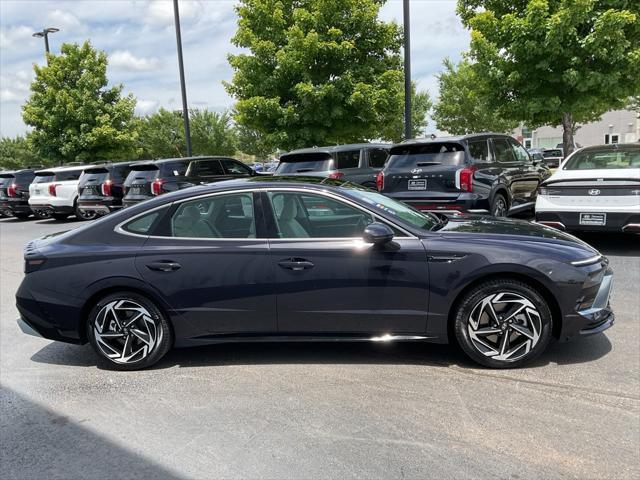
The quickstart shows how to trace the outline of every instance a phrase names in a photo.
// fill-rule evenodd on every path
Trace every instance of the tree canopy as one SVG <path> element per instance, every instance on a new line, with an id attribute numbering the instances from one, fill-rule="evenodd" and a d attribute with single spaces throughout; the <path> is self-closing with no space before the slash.
<path id="1" fill-rule="evenodd" d="M 478 73 L 488 82 L 492 105 L 503 117 L 520 119 L 533 128 L 546 124 L 563 125 L 566 154 L 573 149 L 573 132 L 575 123 L 595 120 L 608 110 L 624 106 L 628 98 L 640 91 L 640 2 L 632 0 L 613 1 L 609 0 L 458 0 L 458 11 L 464 24 L 472 30 L 471 57 L 478 63 Z"/>
<path id="2" fill-rule="evenodd" d="M 351 142 L 382 137 L 403 117 L 403 83 L 402 62 L 399 54 L 402 36 L 398 24 L 379 21 L 378 14 L 382 2 L 378 0 L 242 0 L 236 10 L 239 16 L 238 29 L 232 41 L 236 46 L 247 49 L 248 53 L 229 55 L 229 61 L 235 72 L 232 81 L 225 86 L 237 100 L 235 118 L 238 124 L 263 134 L 269 144 L 288 149 L 305 146 Z"/>
<path id="3" fill-rule="evenodd" d="M 491 104 L 489 88 L 482 75 L 478 74 L 476 65 L 467 60 L 462 60 L 457 66 L 450 59 L 444 59 L 444 71 L 438 75 L 439 91 L 439 99 L 433 110 L 432 116 L 438 129 L 457 135 L 486 131 L 503 132 L 508 132 L 512 130 L 518 125 L 517 121 L 503 118 Z"/>
<path id="4" fill-rule="evenodd" d="M 27 167 L 33 167 L 43 165 L 43 163 L 31 150 L 25 137 L 23 136 L 17 136 L 14 138 L 6 137 L 0 138 L 0 169 L 15 169 Z"/>
<path id="5" fill-rule="evenodd" d="M 56 161 L 82 161 L 137 158 L 137 134 L 133 124 L 135 100 L 132 95 L 122 97 L 122 85 L 108 87 L 106 54 L 93 48 L 88 41 L 81 45 L 75 44 L 62 44 L 60 55 L 48 55 L 48 66 L 34 65 L 35 78 L 31 85 L 31 96 L 23 106 L 23 118 L 26 124 L 34 128 L 28 138 L 35 153 L 44 158 Z"/>

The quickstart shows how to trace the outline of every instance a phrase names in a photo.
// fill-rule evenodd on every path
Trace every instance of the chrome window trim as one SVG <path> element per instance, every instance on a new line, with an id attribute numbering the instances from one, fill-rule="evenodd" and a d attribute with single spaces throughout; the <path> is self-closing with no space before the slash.
<path id="1" fill-rule="evenodd" d="M 405 239 L 417 239 L 419 238 L 405 229 L 348 199 L 324 190 L 318 190 L 299 187 L 272 187 L 250 188 L 246 187 L 236 190 L 227 190 L 219 192 L 211 192 L 170 202 L 140 213 L 121 222 L 114 227 L 114 231 L 119 234 L 145 238 L 191 240 L 224 242 L 229 241 L 237 242 L 241 241 L 254 242 L 276 241 L 274 240 L 291 242 L 300 241 L 335 241 L 340 240 L 344 241 L 361 239 L 363 237 L 335 237 L 283 238 L 278 237 L 258 238 L 216 238 L 182 237 L 148 235 L 129 232 L 124 230 L 123 226 L 142 216 L 158 210 L 188 201 L 226 194 L 269 192 L 270 191 L 291 191 L 305 193 L 313 193 L 326 196 L 331 198 L 348 204 L 364 212 L 372 215 L 376 220 L 400 231 L 407 237 L 394 237 L 394 241 Z"/>

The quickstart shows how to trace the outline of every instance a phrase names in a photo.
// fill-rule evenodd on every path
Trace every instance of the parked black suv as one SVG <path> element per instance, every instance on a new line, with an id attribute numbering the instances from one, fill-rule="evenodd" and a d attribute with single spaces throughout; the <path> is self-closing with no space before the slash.
<path id="1" fill-rule="evenodd" d="M 540 163 L 532 160 L 524 147 L 508 135 L 488 133 L 427 139 L 410 140 L 392 147 L 389 159 L 377 179 L 378 191 L 422 210 L 439 211 L 465 211 L 475 213 L 490 213 L 496 216 L 504 216 L 534 207 L 538 185 L 550 175 L 548 168 Z"/>
<path id="2" fill-rule="evenodd" d="M 132 162 L 128 162 L 108 163 L 91 167 L 85 169 L 79 181 L 78 190 L 78 210 L 87 218 L 104 215 L 118 209 L 122 208 L 122 199 L 124 195 L 124 183 L 131 169 Z"/>
<path id="3" fill-rule="evenodd" d="M 124 183 L 124 197 L 122 201 L 124 207 L 128 206 L 164 193 L 178 190 L 199 184 L 242 177 L 247 177 L 255 175 L 252 169 L 243 163 L 231 158 L 223 157 L 187 157 L 135 163 L 131 165 L 131 170 Z"/>
<path id="4" fill-rule="evenodd" d="M 31 168 L 17 170 L 12 172 L 4 172 L 0 173 L 0 211 L 5 216 L 14 216 L 20 219 L 26 219 L 33 213 L 28 203 L 29 195 L 29 187 L 35 176 L 35 170 Z"/>
<path id="5" fill-rule="evenodd" d="M 343 180 L 373 188 L 376 188 L 376 176 L 387 160 L 390 144 L 378 144 L 366 143 L 325 147 L 318 147 L 296 150 L 281 156 L 278 166 L 274 172 L 274 176 L 317 176 Z"/>

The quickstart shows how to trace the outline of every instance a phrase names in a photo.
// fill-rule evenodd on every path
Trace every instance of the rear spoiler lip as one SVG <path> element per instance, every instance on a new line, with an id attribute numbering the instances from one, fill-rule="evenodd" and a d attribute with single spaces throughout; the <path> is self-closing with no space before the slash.
<path id="1" fill-rule="evenodd" d="M 640 184 L 640 179 L 620 178 L 608 178 L 597 177 L 593 178 L 578 178 L 547 180 L 542 182 L 539 186 L 547 186 L 556 184 L 560 183 L 571 182 L 587 182 L 591 181 L 595 182 L 602 181 L 622 181 Z"/>

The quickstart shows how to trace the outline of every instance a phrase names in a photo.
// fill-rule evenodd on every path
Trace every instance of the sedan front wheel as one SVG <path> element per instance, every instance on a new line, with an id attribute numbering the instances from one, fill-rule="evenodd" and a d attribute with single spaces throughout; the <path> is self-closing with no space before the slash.
<path id="1" fill-rule="evenodd" d="M 552 318 L 550 310 L 545 300 L 540 293 L 527 284 L 514 280 L 491 280 L 476 287 L 467 294 L 460 303 L 455 316 L 455 332 L 457 341 L 465 353 L 476 362 L 491 368 L 515 368 L 531 361 L 543 352 L 551 339 L 552 325 Z"/>

